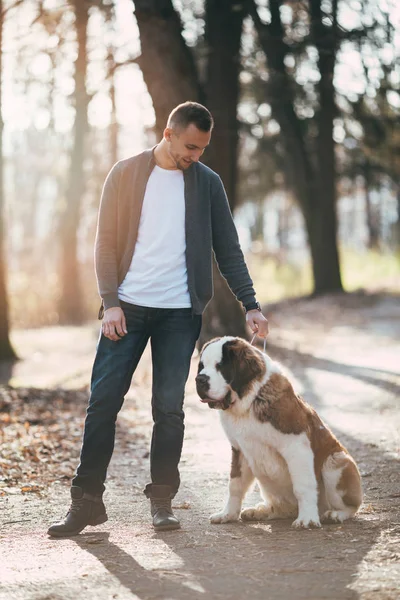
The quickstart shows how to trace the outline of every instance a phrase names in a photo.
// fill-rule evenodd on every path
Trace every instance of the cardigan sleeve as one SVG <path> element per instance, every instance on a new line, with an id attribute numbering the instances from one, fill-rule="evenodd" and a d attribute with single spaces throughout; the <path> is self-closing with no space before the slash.
<path id="1" fill-rule="evenodd" d="M 115 306 L 119 306 L 118 291 L 117 237 L 117 224 L 118 190 L 121 173 L 121 168 L 118 162 L 115 164 L 109 173 L 105 181 L 102 192 L 99 211 L 95 243 L 95 268 L 98 290 L 103 302 L 104 310 Z"/>
<path id="2" fill-rule="evenodd" d="M 240 245 L 236 228 L 229 205 L 226 193 L 222 182 L 219 176 L 215 174 L 211 182 L 211 206 L 212 238 L 213 248 L 218 266 L 221 273 L 226 280 L 230 288 L 237 298 L 245 307 L 255 301 L 255 292 L 252 280 L 249 274 Z"/>

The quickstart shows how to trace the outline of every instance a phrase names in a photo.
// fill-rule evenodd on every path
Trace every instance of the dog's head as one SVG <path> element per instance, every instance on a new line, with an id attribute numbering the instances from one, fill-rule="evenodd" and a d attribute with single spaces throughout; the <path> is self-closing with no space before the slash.
<path id="1" fill-rule="evenodd" d="M 227 409 L 233 402 L 246 396 L 251 390 L 255 382 L 260 380 L 264 377 L 266 370 L 266 363 L 260 351 L 241 338 L 227 336 L 220 338 L 216 338 L 205 344 L 202 348 L 196 381 L 197 392 L 203 402 L 208 403 L 211 408 L 218 408 Z"/>

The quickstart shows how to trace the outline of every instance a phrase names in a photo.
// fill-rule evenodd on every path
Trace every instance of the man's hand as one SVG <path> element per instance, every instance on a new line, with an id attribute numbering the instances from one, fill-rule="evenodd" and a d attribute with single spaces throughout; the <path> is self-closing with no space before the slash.
<path id="1" fill-rule="evenodd" d="M 102 324 L 102 331 L 105 337 L 113 341 L 118 341 L 127 334 L 126 321 L 125 316 L 123 310 L 119 307 L 111 307 L 105 311 Z"/>
<path id="2" fill-rule="evenodd" d="M 260 311 L 255 309 L 256 310 L 251 310 L 246 313 L 246 323 L 250 326 L 251 330 L 259 336 L 265 338 L 269 332 L 269 328 L 268 321 Z"/>

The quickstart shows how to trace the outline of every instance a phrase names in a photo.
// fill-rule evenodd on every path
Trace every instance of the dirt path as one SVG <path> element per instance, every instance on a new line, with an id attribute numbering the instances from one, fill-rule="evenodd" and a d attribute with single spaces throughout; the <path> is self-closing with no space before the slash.
<path id="1" fill-rule="evenodd" d="M 392 297 L 353 297 L 283 304 L 271 311 L 271 333 L 268 352 L 287 367 L 304 397 L 313 404 L 357 460 L 364 480 L 365 502 L 357 518 L 343 525 L 325 525 L 321 530 L 293 531 L 287 521 L 258 524 L 210 525 L 207 517 L 224 503 L 231 451 L 220 427 L 218 414 L 198 402 L 193 383 L 197 360 L 194 356 L 186 397 L 186 434 L 181 473 L 183 484 L 174 504 L 184 527 L 179 532 L 154 533 L 149 523 L 149 506 L 141 491 L 148 479 L 148 450 L 150 435 L 149 393 L 151 380 L 148 352 L 142 361 L 120 417 L 116 450 L 110 468 L 106 496 L 109 522 L 97 528 L 89 528 L 77 537 L 64 540 L 50 540 L 45 533 L 48 524 L 66 513 L 69 483 L 66 479 L 52 480 L 41 494 L 26 494 L 3 485 L 0 523 L 0 600 L 70 600 L 82 597 L 99 600 L 202 599 L 344 599 L 383 600 L 400 598 L 400 496 L 398 460 L 400 445 L 399 393 L 400 301 Z M 21 354 L 31 357 L 19 363 L 11 374 L 13 384 L 77 387 L 88 381 L 96 338 L 95 330 L 89 327 L 83 331 L 71 329 L 15 333 L 14 340 Z M 246 500 L 246 506 L 259 497 L 255 490 Z M 78 451 L 75 443 L 72 455 Z"/>

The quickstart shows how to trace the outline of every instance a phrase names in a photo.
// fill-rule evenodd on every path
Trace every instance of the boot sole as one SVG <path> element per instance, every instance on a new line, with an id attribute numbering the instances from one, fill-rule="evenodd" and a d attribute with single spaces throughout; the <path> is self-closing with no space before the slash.
<path id="1" fill-rule="evenodd" d="M 88 525 L 92 526 L 96 526 L 105 523 L 108 519 L 108 515 L 104 514 L 91 521 L 86 525 L 78 529 L 69 532 L 53 531 L 48 530 L 47 534 L 52 537 L 63 538 L 75 536 L 85 529 Z"/>

